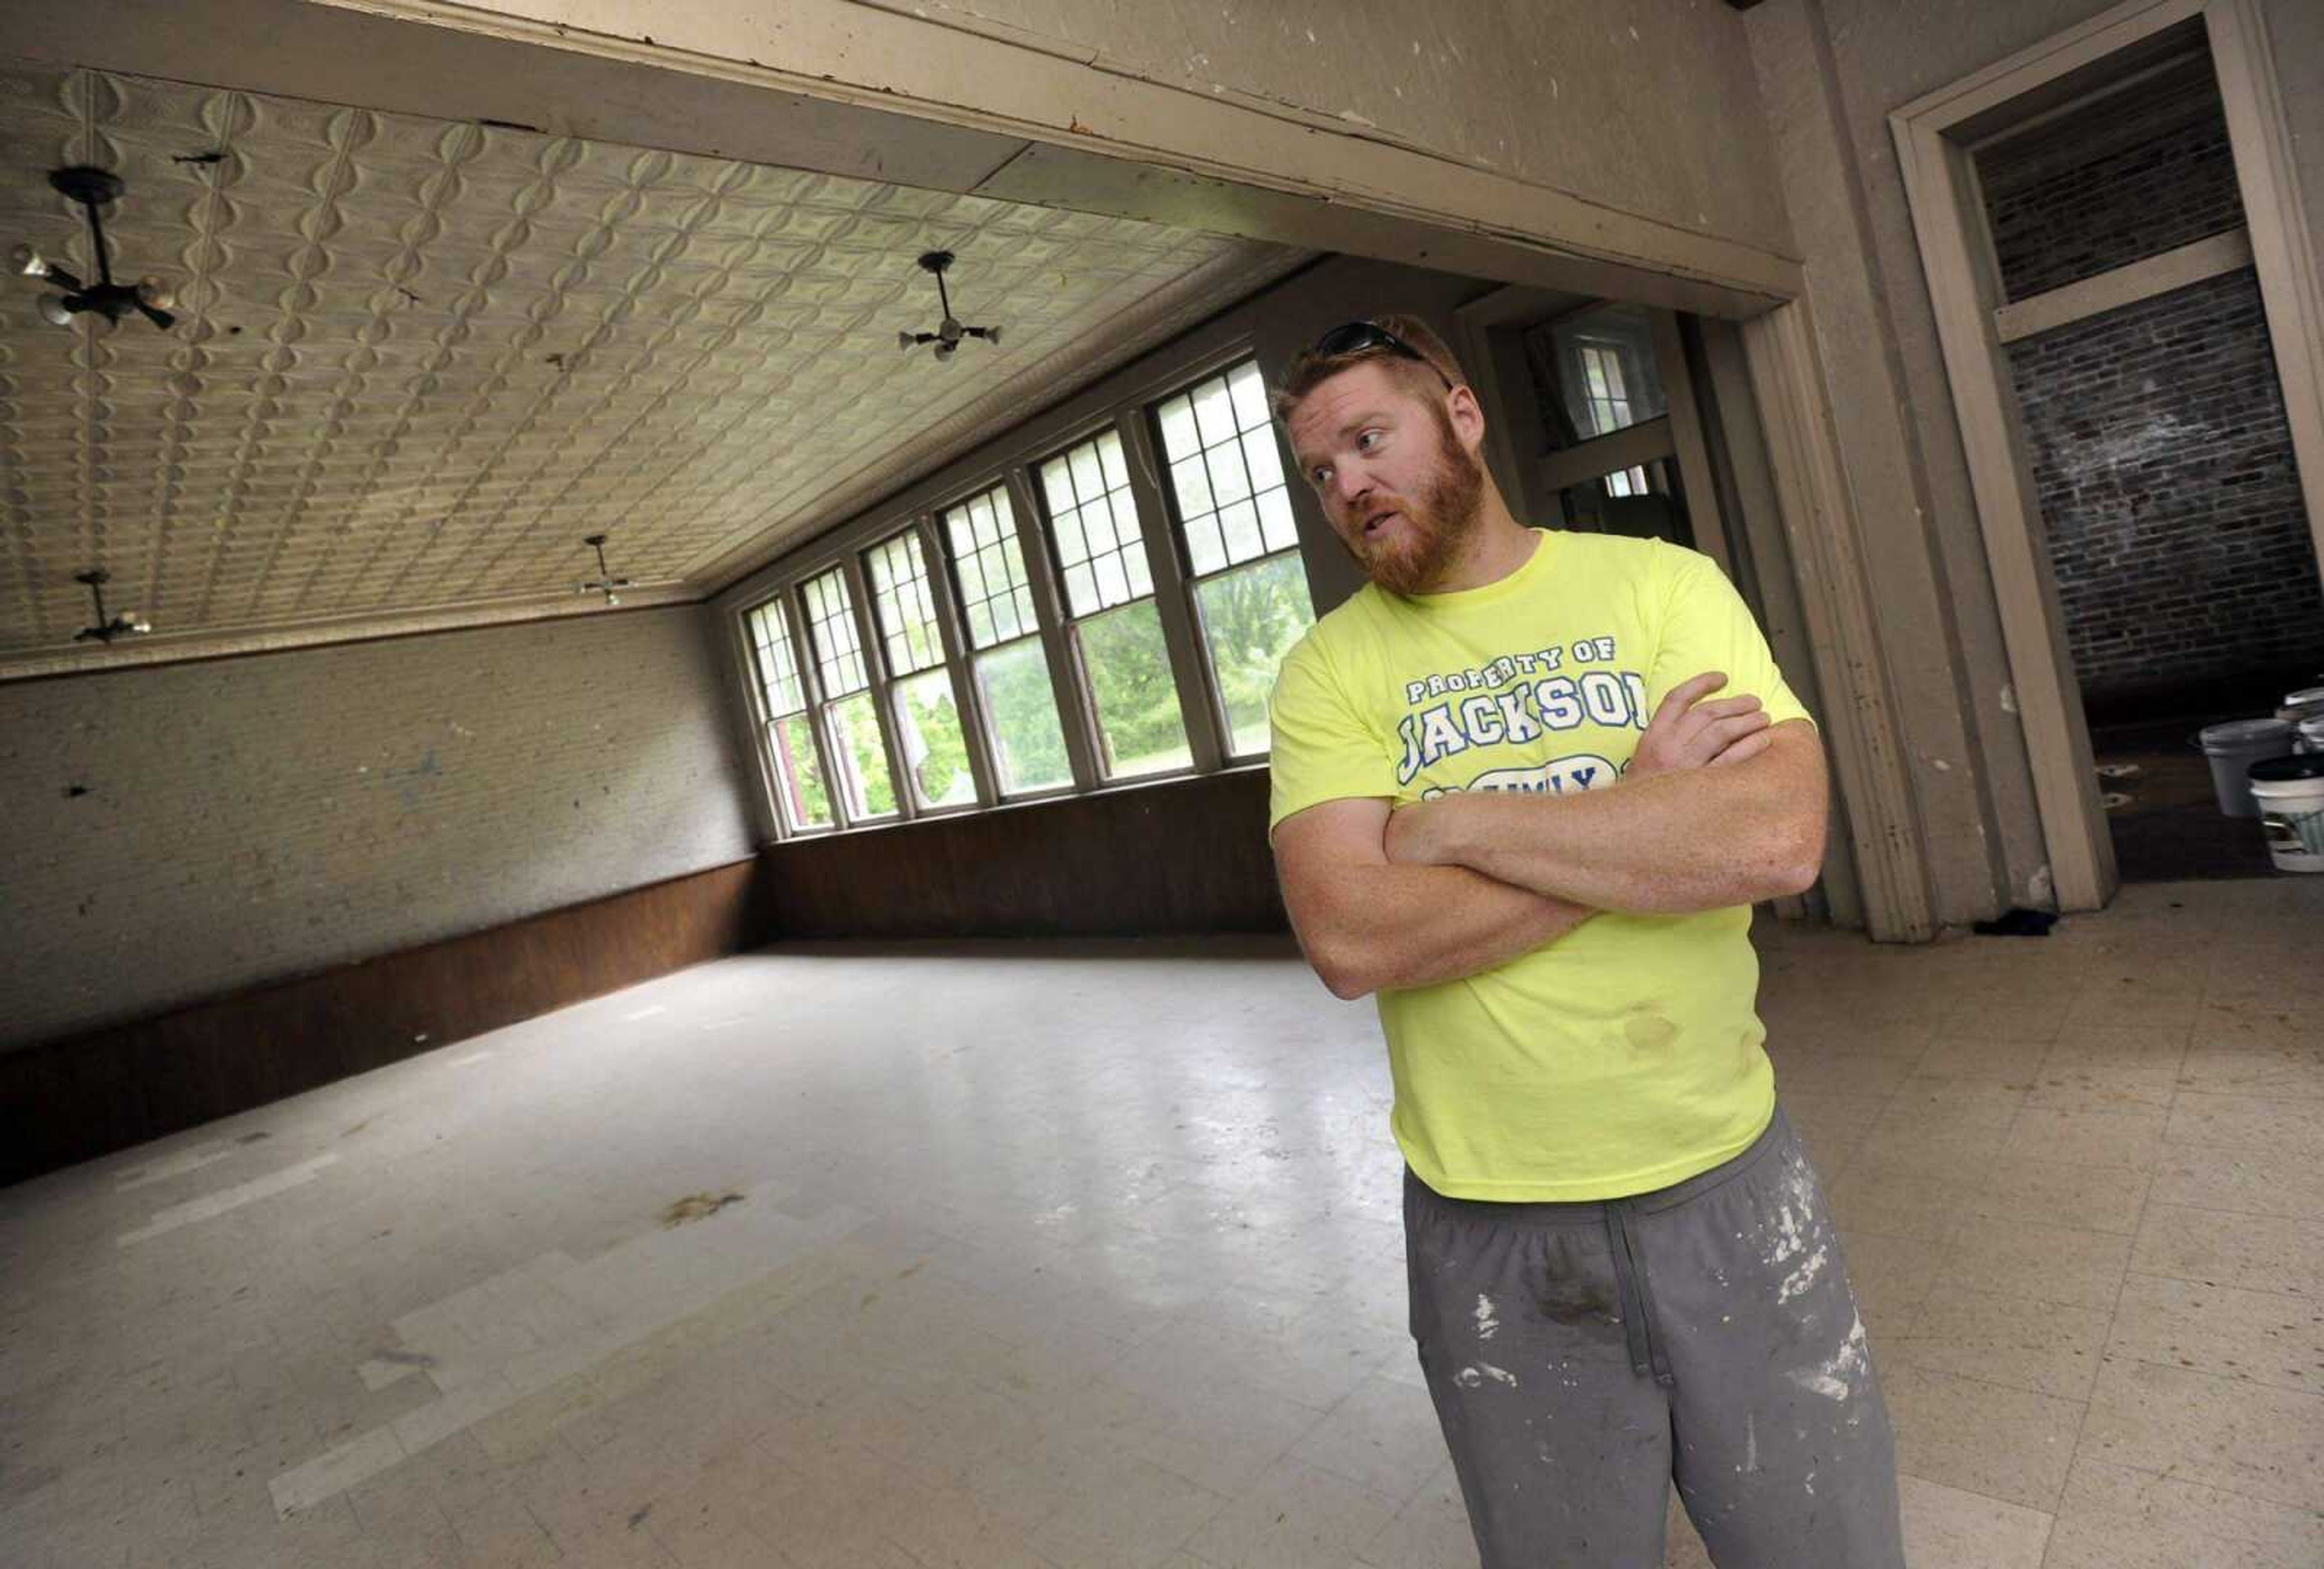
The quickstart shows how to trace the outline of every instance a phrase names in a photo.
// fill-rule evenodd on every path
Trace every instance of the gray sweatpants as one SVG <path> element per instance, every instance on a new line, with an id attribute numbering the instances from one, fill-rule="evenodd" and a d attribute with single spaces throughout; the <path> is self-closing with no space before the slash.
<path id="1" fill-rule="evenodd" d="M 1447 1199 L 1406 1171 L 1405 1205 L 1412 1329 L 1486 1569 L 1655 1569 L 1664 1563 L 1666 1505 L 1671 1480 L 1720 1569 L 1903 1569 L 1892 1434 L 1835 1232 L 1814 1175 L 1780 1109 L 1767 1131 L 1739 1157 L 1669 1188 L 1607 1203 L 1513 1204 Z"/>

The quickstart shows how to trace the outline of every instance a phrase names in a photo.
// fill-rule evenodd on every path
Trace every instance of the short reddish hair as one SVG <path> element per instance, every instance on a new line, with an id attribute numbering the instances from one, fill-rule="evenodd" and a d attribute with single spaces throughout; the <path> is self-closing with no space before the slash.
<path id="1" fill-rule="evenodd" d="M 1433 402 L 1441 389 L 1436 378 L 1454 388 L 1466 383 L 1459 362 L 1439 335 L 1420 317 L 1392 312 L 1366 319 L 1405 343 L 1424 356 L 1417 362 L 1380 345 L 1336 355 L 1319 355 L 1311 348 L 1302 350 L 1292 361 L 1270 400 L 1276 416 L 1286 423 L 1298 404 L 1323 382 L 1358 365 L 1379 363 L 1409 392 Z"/>

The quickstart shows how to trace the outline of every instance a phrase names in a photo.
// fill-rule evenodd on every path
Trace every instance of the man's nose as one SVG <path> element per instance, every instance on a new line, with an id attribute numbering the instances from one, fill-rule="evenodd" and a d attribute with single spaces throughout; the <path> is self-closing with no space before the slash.
<path id="1" fill-rule="evenodd" d="M 1335 498 L 1342 508 L 1352 511 L 1368 496 L 1373 487 L 1370 475 L 1353 465 L 1333 469 L 1332 487 Z"/>

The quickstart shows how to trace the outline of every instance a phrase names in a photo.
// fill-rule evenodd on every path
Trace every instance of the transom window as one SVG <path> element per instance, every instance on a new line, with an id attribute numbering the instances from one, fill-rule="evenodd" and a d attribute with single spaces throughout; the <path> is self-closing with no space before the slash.
<path id="1" fill-rule="evenodd" d="M 823 693 L 826 701 L 866 688 L 869 679 L 862 656 L 851 595 L 842 569 L 835 568 L 805 583 L 803 591 Z"/>
<path id="2" fill-rule="evenodd" d="M 1040 466 L 1039 474 L 1069 614 L 1079 618 L 1151 595 L 1152 582 L 1119 435 L 1110 430 Z"/>
<path id="3" fill-rule="evenodd" d="M 1156 411 L 1176 517 L 1193 571 L 1199 576 L 1297 546 L 1296 529 L 1277 438 L 1256 362 L 1247 362 L 1164 401 Z"/>
<path id="4" fill-rule="evenodd" d="M 908 531 L 867 553 L 875 610 L 890 674 L 900 676 L 924 670 L 944 662 L 942 638 L 918 537 Z"/>
<path id="5" fill-rule="evenodd" d="M 973 647 L 985 648 L 1035 632 L 1038 624 L 1032 595 L 1028 582 L 1014 517 L 1005 487 L 998 486 L 943 513 L 944 527 L 968 632 Z"/>

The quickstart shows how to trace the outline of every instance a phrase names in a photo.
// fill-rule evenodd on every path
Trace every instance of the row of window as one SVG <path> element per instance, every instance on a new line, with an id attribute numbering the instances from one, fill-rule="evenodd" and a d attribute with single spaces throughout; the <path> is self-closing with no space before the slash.
<path id="1" fill-rule="evenodd" d="M 1019 480 L 1038 515 L 1019 520 L 1008 479 L 899 530 L 745 613 L 774 793 L 787 829 L 801 833 L 1188 771 L 1200 756 L 1229 763 L 1261 760 L 1268 748 L 1267 698 L 1281 658 L 1314 618 L 1285 475 L 1257 365 L 1247 360 L 1137 412 L 1161 458 L 1166 530 L 1151 532 L 1117 427 L 1034 464 Z M 1181 694 L 1196 692 L 1205 710 L 1189 719 Z"/>

